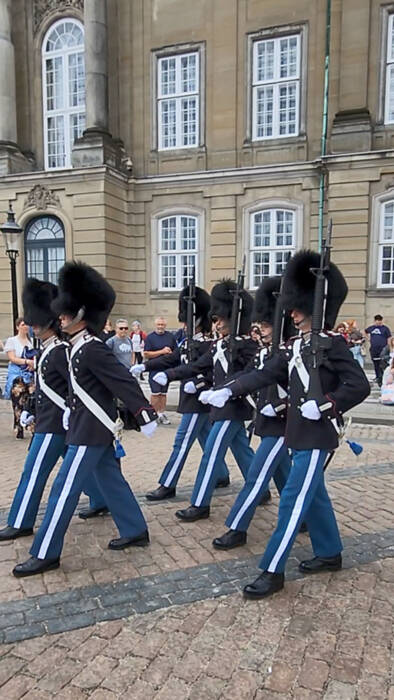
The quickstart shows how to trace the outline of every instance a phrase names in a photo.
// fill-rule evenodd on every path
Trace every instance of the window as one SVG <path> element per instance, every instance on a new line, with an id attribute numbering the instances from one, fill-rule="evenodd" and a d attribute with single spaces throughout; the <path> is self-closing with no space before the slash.
<path id="1" fill-rule="evenodd" d="M 42 216 L 30 220 L 25 231 L 25 255 L 26 277 L 35 277 L 41 280 L 49 281 L 56 284 L 59 270 L 65 262 L 64 231 L 62 223 L 57 217 L 51 216 Z"/>
<path id="2" fill-rule="evenodd" d="M 160 291 L 180 290 L 187 284 L 194 270 L 198 280 L 198 221 L 197 217 L 185 215 L 176 215 L 159 219 L 158 226 L 158 254 L 159 262 L 158 287 Z"/>
<path id="3" fill-rule="evenodd" d="M 42 52 L 43 68 L 43 101 L 44 123 L 45 163 L 47 169 L 64 168 L 71 168 L 71 152 L 75 140 L 82 135 L 85 125 L 85 78 L 84 55 L 84 37 L 82 24 L 72 19 L 57 21 L 49 30 L 43 42 Z"/>
<path id="4" fill-rule="evenodd" d="M 199 111 L 200 107 L 199 88 L 199 51 L 163 57 L 158 58 L 157 100 L 158 120 L 158 150 L 185 148 L 198 146 L 199 140 Z"/>
<path id="5" fill-rule="evenodd" d="M 253 41 L 252 80 L 252 139 L 257 140 L 295 136 L 299 134 L 300 112 L 300 34 L 292 35 Z"/>
<path id="6" fill-rule="evenodd" d="M 378 265 L 378 287 L 394 287 L 394 200 L 386 202 L 382 205 L 380 227 Z"/>
<path id="7" fill-rule="evenodd" d="M 250 227 L 250 288 L 257 288 L 264 277 L 282 274 L 287 262 L 296 249 L 295 211 L 288 209 L 277 209 L 258 210 L 251 214 Z"/>

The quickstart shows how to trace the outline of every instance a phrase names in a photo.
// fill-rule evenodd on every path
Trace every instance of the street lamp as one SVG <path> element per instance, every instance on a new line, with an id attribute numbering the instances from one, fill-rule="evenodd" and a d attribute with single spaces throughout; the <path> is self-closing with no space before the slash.
<path id="1" fill-rule="evenodd" d="M 7 220 L 0 228 L 1 233 L 3 234 L 5 251 L 8 256 L 10 261 L 11 271 L 12 301 L 13 325 L 15 333 L 16 330 L 16 320 L 18 316 L 17 284 L 16 279 L 16 259 L 19 254 L 19 249 L 20 239 L 23 229 L 19 226 L 15 220 L 15 214 L 13 210 L 11 201 L 9 201 L 9 209 L 7 213 Z"/>

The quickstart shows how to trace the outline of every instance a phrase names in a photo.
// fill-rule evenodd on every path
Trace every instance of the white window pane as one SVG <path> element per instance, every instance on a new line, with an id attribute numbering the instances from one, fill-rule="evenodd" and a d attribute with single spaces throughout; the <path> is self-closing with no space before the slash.
<path id="1" fill-rule="evenodd" d="M 71 150 L 76 139 L 81 137 L 85 128 L 85 124 L 86 120 L 84 112 L 70 115 L 70 148 Z"/>
<path id="2" fill-rule="evenodd" d="M 197 92 L 197 78 L 196 74 L 197 58 L 197 54 L 193 54 L 185 56 L 181 56 L 181 91 L 184 93 L 193 92 Z"/>
<path id="3" fill-rule="evenodd" d="M 392 19 L 392 16 L 390 16 L 389 26 L 388 37 L 388 60 L 394 60 L 394 23 Z"/>
<path id="4" fill-rule="evenodd" d="M 176 255 L 160 255 L 161 273 L 161 285 L 163 289 L 176 289 Z"/>
<path id="5" fill-rule="evenodd" d="M 274 77 L 274 40 L 265 40 L 257 43 L 257 66 L 256 75 L 257 81 L 263 81 L 272 80 Z"/>
<path id="6" fill-rule="evenodd" d="M 296 134 L 297 124 L 297 83 L 289 83 L 287 84 L 279 84 L 279 135 L 292 135 Z"/>
<path id="7" fill-rule="evenodd" d="M 253 255 L 252 272 L 253 286 L 257 287 L 259 285 L 263 278 L 269 276 L 269 262 L 270 256 L 269 252 L 254 252 Z"/>
<path id="8" fill-rule="evenodd" d="M 287 263 L 291 256 L 291 251 L 283 251 L 281 252 L 276 252 L 274 260 L 275 260 L 273 275 L 282 275 L 285 269 Z"/>
<path id="9" fill-rule="evenodd" d="M 160 246 L 162 251 L 169 251 L 176 250 L 176 217 L 172 217 L 161 220 L 160 224 L 161 228 L 160 241 Z"/>
<path id="10" fill-rule="evenodd" d="M 59 116 L 49 117 L 47 120 L 47 136 L 48 158 L 48 164 L 49 168 L 65 167 L 65 140 L 64 115 Z"/>
<path id="11" fill-rule="evenodd" d="M 47 110 L 52 110 L 64 108 L 63 97 L 63 68 L 62 66 L 63 60 L 61 56 L 54 57 L 56 58 L 47 59 L 45 64 L 46 68 L 46 100 Z"/>
<path id="12" fill-rule="evenodd" d="M 256 111 L 255 119 L 256 121 L 256 134 L 257 138 L 272 137 L 273 129 L 273 88 L 270 86 L 257 88 Z"/>
<path id="13" fill-rule="evenodd" d="M 394 240 L 394 202 L 384 204 L 383 227 L 383 240 L 386 241 Z"/>
<path id="14" fill-rule="evenodd" d="M 394 286 L 394 246 L 387 246 L 385 245 L 382 248 L 381 257 L 380 284 L 385 285 Z"/>
<path id="15" fill-rule="evenodd" d="M 176 60 L 174 56 L 170 58 L 164 58 L 160 60 L 160 94 L 164 96 L 168 95 L 172 95 L 176 93 Z"/>
<path id="16" fill-rule="evenodd" d="M 180 267 L 181 287 L 186 286 L 191 278 L 194 271 L 196 267 L 196 255 L 180 255 Z"/>
<path id="17" fill-rule="evenodd" d="M 191 97 L 189 98 L 183 98 L 181 102 L 181 130 L 182 146 L 193 146 L 197 145 L 197 116 L 198 102 L 196 97 Z"/>
<path id="18" fill-rule="evenodd" d="M 172 99 L 170 100 L 163 100 L 160 102 L 161 124 L 161 144 L 162 148 L 170 148 L 176 146 L 176 101 Z"/>
<path id="19" fill-rule="evenodd" d="M 85 105 L 85 78 L 84 57 L 82 53 L 77 54 L 72 54 L 68 57 L 69 61 L 68 91 L 69 93 L 69 106 L 75 107 Z"/>
<path id="20" fill-rule="evenodd" d="M 298 39 L 297 35 L 292 37 L 287 37 L 280 39 L 280 78 L 289 78 L 298 77 L 298 62 L 297 58 L 298 54 Z"/>
<path id="21" fill-rule="evenodd" d="M 44 252 L 42 248 L 38 248 L 30 249 L 26 248 L 27 277 L 34 277 L 43 280 L 44 278 Z"/>
<path id="22" fill-rule="evenodd" d="M 197 241 L 196 220 L 195 218 L 182 216 L 180 219 L 181 233 L 181 250 L 197 250 Z"/>
<path id="23" fill-rule="evenodd" d="M 386 79 L 387 81 L 386 98 L 387 102 L 386 109 L 386 122 L 394 122 L 394 65 L 387 65 L 387 75 Z"/>
<path id="24" fill-rule="evenodd" d="M 47 252 L 48 256 L 48 281 L 49 281 L 55 284 L 57 283 L 58 273 L 60 269 L 63 265 L 65 261 L 65 252 L 63 247 L 56 246 L 48 248 Z"/>

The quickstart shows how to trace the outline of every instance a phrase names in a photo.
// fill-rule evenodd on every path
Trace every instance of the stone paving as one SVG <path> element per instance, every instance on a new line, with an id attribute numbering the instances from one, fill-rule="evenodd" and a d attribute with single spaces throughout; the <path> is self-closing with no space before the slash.
<path id="1" fill-rule="evenodd" d="M 278 499 L 273 488 L 273 500 L 268 506 L 260 507 L 250 528 L 247 546 L 228 552 L 218 552 L 211 547 L 212 538 L 225 530 L 223 523 L 242 481 L 230 455 L 231 487 L 216 492 L 209 520 L 188 524 L 175 520 L 174 510 L 187 504 L 200 454 L 198 446 L 193 449 L 174 500 L 158 504 L 147 504 L 142 494 L 154 486 L 173 440 L 179 417 L 171 413 L 172 425 L 160 427 L 151 441 L 128 431 L 124 439 L 127 455 L 121 466 L 145 510 L 152 541 L 149 549 L 109 552 L 106 544 L 117 533 L 109 515 L 87 523 L 74 516 L 67 535 L 60 569 L 31 579 L 15 579 L 10 572 L 15 563 L 26 558 L 31 538 L 0 544 L 0 698 L 109 698 L 167 698 L 242 699 L 265 700 L 278 698 L 383 699 L 394 700 L 394 658 L 392 646 L 394 586 L 394 461 L 392 457 L 393 426 L 352 424 L 349 437 L 363 443 L 364 451 L 358 458 L 343 444 L 328 469 L 328 487 L 334 502 L 345 545 L 345 570 L 336 574 L 301 578 L 296 563 L 310 552 L 308 535 L 300 535 L 288 568 L 285 592 L 260 603 L 244 602 L 238 590 L 257 573 L 256 563 L 275 523 Z M 11 420 L 8 403 L 0 401 L 0 428 L 2 436 L 2 467 L 0 475 L 0 523 L 4 523 L 26 451 L 28 441 L 15 441 L 10 430 Z"/>

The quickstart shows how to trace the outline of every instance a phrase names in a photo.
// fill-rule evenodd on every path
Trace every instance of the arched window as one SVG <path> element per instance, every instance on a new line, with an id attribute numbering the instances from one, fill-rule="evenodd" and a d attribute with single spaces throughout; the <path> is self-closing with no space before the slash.
<path id="1" fill-rule="evenodd" d="M 394 200 L 390 200 L 385 202 L 382 206 L 380 221 L 380 231 L 378 249 L 379 247 L 378 264 L 378 274 L 377 287 L 394 287 Z"/>
<path id="2" fill-rule="evenodd" d="M 54 216 L 40 216 L 30 220 L 25 229 L 25 253 L 26 277 L 35 277 L 42 280 L 49 281 L 56 284 L 59 270 L 65 262 L 64 229 L 60 220 Z"/>
<path id="3" fill-rule="evenodd" d="M 158 223 L 158 290 L 165 291 L 180 290 L 187 284 L 194 269 L 198 281 L 198 258 L 199 244 L 198 217 L 180 214 L 161 218 Z"/>
<path id="4" fill-rule="evenodd" d="M 264 277 L 282 274 L 288 260 L 295 251 L 296 245 L 296 214 L 294 210 L 282 208 L 273 208 L 252 212 L 250 220 L 250 278 L 249 283 L 251 288 L 257 288 Z"/>
<path id="5" fill-rule="evenodd" d="M 45 148 L 45 166 L 49 169 L 71 167 L 71 152 L 74 141 L 81 136 L 85 126 L 85 78 L 84 55 L 84 33 L 82 24 L 74 19 L 61 19 L 51 26 L 44 39 L 42 47 L 43 81 L 44 144 Z"/>

